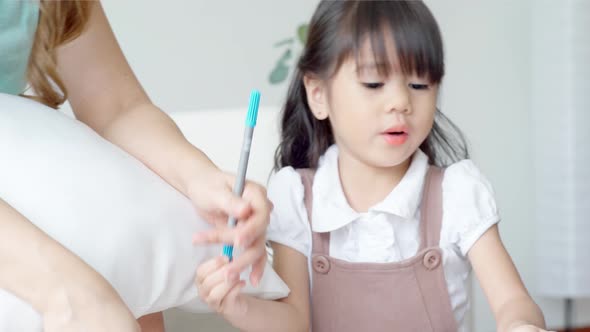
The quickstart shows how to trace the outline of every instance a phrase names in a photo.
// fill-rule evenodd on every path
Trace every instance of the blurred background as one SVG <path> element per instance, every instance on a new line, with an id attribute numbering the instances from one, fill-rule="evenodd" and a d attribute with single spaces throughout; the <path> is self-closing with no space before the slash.
<path id="1" fill-rule="evenodd" d="M 493 184 L 502 218 L 500 229 L 504 242 L 533 297 L 543 310 L 549 327 L 561 329 L 568 323 L 575 327 L 590 326 L 590 169 L 588 126 L 590 122 L 590 1 L 500 0 L 426 0 L 439 23 L 446 49 L 446 72 L 440 102 L 441 109 L 464 131 L 470 143 L 473 159 Z M 154 102 L 174 118 L 188 137 L 222 167 L 232 171 L 236 167 L 249 91 L 254 87 L 262 91 L 261 110 L 249 172 L 249 177 L 265 184 L 272 165 L 272 157 L 277 141 L 275 120 L 285 93 L 294 62 L 301 49 L 301 34 L 318 1 L 304 0 L 195 1 L 191 0 L 103 0 L 103 5 L 114 31 L 131 66 Z M 235 331 L 214 315 L 196 315 L 173 309 L 165 313 L 168 331 Z M 495 331 L 495 324 L 483 293 L 473 280 L 471 324 L 473 332 Z"/>

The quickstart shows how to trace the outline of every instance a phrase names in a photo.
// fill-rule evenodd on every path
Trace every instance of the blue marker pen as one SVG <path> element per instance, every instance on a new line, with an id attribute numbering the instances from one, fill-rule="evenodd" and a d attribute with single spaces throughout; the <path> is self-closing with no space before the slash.
<path id="1" fill-rule="evenodd" d="M 257 118 L 260 98 L 260 92 L 256 90 L 252 90 L 250 97 L 248 111 L 246 119 L 245 128 L 242 147 L 236 179 L 236 180 L 233 190 L 234 195 L 242 196 L 244 188 L 247 168 L 253 133 Z M 227 256 L 231 262 L 233 255 L 233 245 L 224 245 L 223 250 L 223 255 Z M 232 215 L 228 219 L 228 226 L 233 228 L 236 224 L 236 220 Z"/>

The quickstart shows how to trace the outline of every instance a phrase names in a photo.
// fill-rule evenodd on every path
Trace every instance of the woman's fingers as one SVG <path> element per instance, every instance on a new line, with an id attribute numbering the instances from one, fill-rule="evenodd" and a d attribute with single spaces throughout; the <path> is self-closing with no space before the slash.
<path id="1" fill-rule="evenodd" d="M 260 265 L 260 260 L 265 258 L 267 254 L 265 244 L 265 239 L 261 238 L 256 241 L 251 247 L 244 250 L 236 257 L 231 261 L 227 267 L 227 278 L 231 281 L 235 281 L 239 276 L 240 272 L 244 270 L 248 267 L 252 265 L 256 264 Z M 257 270 L 252 270 L 255 271 L 257 276 L 262 274 L 261 267 L 257 267 Z M 266 265 L 262 265 L 262 269 L 263 267 Z"/>

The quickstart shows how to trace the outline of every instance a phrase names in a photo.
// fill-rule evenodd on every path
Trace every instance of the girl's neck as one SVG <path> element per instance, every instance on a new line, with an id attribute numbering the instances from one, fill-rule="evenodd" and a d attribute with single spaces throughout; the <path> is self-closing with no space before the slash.
<path id="1" fill-rule="evenodd" d="M 344 194 L 350 206 L 357 212 L 366 212 L 371 207 L 382 201 L 399 183 L 408 169 L 411 162 L 411 157 L 400 164 L 392 167 L 381 168 L 372 166 L 344 153 L 339 153 L 338 162 L 339 177 Z"/>

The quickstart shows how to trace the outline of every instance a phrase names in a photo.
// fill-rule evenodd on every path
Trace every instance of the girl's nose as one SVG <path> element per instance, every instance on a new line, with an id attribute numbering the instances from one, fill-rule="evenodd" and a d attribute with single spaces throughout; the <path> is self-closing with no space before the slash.
<path id="1" fill-rule="evenodd" d="M 408 87 L 405 83 L 399 82 L 401 83 L 397 83 L 390 89 L 388 97 L 387 112 L 391 112 L 408 113 L 411 111 L 409 97 L 410 99 Z"/>

